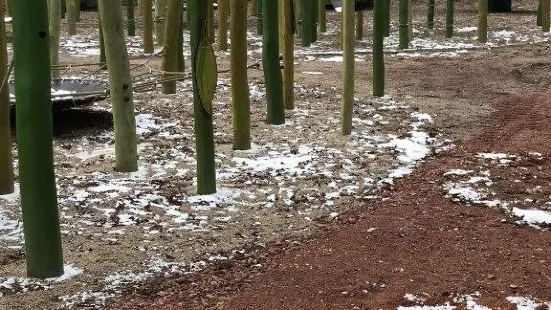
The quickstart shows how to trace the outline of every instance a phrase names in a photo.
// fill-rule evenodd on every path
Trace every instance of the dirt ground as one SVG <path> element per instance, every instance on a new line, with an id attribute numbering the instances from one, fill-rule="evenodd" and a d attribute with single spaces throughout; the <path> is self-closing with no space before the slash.
<path id="1" fill-rule="evenodd" d="M 356 87 L 355 136 L 347 140 L 338 136 L 340 62 L 324 60 L 324 54 L 337 54 L 336 14 L 329 15 L 330 30 L 313 49 L 298 49 L 296 64 L 296 111 L 286 112 L 290 123 L 276 130 L 264 123 L 262 96 L 253 99 L 253 135 L 259 146 L 258 156 L 270 157 L 274 151 L 287 156 L 313 156 L 299 146 L 326 147 L 315 156 L 332 165 L 329 169 L 309 158 L 297 167 L 308 166 L 312 173 L 303 178 L 298 171 L 247 171 L 237 176 L 231 158 L 253 156 L 232 151 L 229 73 L 221 73 L 215 105 L 219 109 L 215 121 L 218 166 L 231 166 L 220 179 L 221 187 L 242 190 L 240 196 L 193 203 L 193 148 L 190 82 L 181 82 L 178 95 L 161 95 L 156 91 L 135 94 L 137 113 L 154 115 L 155 125 L 140 138 L 141 160 L 149 171 L 127 177 L 113 172 L 112 139 L 107 133 L 112 126 L 108 101 L 98 103 L 91 108 L 54 114 L 56 162 L 60 192 L 66 261 L 84 269 L 84 274 L 69 283 L 38 285 L 22 291 L 0 288 L 0 309 L 100 309 L 107 299 L 107 309 L 254 309 L 390 309 L 403 306 L 452 304 L 469 310 L 468 299 L 496 310 L 513 308 L 507 297 L 520 295 L 542 303 L 551 301 L 550 238 L 546 225 L 531 225 L 514 214 L 514 207 L 548 210 L 550 198 L 549 107 L 550 66 L 548 37 L 536 29 L 532 1 L 513 4 L 519 13 L 490 15 L 490 25 L 496 36 L 490 45 L 478 46 L 453 56 L 412 57 L 389 50 L 386 57 L 386 80 L 391 102 L 373 100 L 371 94 L 370 36 L 357 43 Z M 424 124 L 424 130 L 440 141 L 430 148 L 434 153 L 409 176 L 388 186 L 377 185 L 396 164 L 397 153 L 381 151 L 362 140 L 361 135 L 407 136 L 414 123 L 410 116 L 418 112 L 428 113 L 435 122 Z M 0 275 L 24 276 L 24 254 L 17 242 L 0 241 Z M 424 31 L 424 5 L 417 2 L 415 22 L 418 36 L 443 42 L 443 3 L 437 6 L 437 29 Z M 472 2 L 457 2 L 456 30 L 475 25 L 476 15 Z M 449 190 L 480 176 L 491 178 L 491 182 L 472 185 L 485 200 L 457 195 Z M 63 62 L 85 63 L 97 60 L 69 47 L 87 45 L 87 37 L 64 49 Z M 139 38 L 132 38 L 133 63 L 159 68 L 160 58 L 139 55 Z M 161 257 L 164 265 L 144 282 L 134 282 L 125 278 L 152 268 L 148 263 Z M 252 93 L 262 92 L 262 70 L 249 70 Z M 186 214 L 186 231 L 168 223 L 168 213 Z M 105 76 L 94 68 L 72 68 L 69 75 Z M 258 37 L 251 42 L 250 64 L 260 60 Z M 92 12 L 84 14 L 83 33 L 93 35 Z M 330 191 L 334 181 L 341 194 L 334 202 L 318 194 Z M 457 44 L 472 42 L 473 31 L 457 31 Z M 219 52 L 217 65 L 221 71 L 229 68 L 228 53 Z M 129 226 L 122 223 L 125 207 L 136 213 Z M 480 158 L 479 153 L 506 153 L 506 159 Z M 518 39 L 497 39 L 498 31 L 512 31 Z M 239 199 L 249 203 L 236 214 L 229 210 Z M 16 201 L 6 203 L 10 215 L 16 216 Z M 89 189 L 107 185 L 116 189 L 92 193 Z M 192 262 L 207 260 L 197 273 Z M 455 168 L 470 172 L 458 175 L 446 174 Z M 484 201 L 500 201 L 498 207 L 488 208 Z M 385 121 L 362 122 L 382 114 Z M 82 190 L 89 194 L 82 200 L 73 194 Z M 437 149 L 452 143 L 456 146 L 447 152 Z M 374 186 L 362 184 L 368 177 L 375 179 Z M 328 170 L 343 177 L 322 176 Z M 106 285 L 108 275 L 121 275 Z M 390 111 L 389 106 L 403 105 L 408 107 Z M 143 210 L 131 206 L 144 201 Z M 289 195 L 293 205 L 281 202 Z M 365 24 L 366 35 L 372 26 Z M 94 295 L 97 289 L 107 294 Z M 437 45 L 428 52 L 441 50 Z"/>

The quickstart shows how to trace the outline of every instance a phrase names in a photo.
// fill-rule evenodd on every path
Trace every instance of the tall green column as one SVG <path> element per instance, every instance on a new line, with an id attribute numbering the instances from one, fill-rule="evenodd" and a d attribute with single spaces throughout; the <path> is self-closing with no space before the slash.
<path id="1" fill-rule="evenodd" d="M 228 39 L 227 35 L 228 29 L 228 19 L 230 0 L 219 0 L 218 5 L 218 44 L 219 50 L 226 51 L 228 48 Z"/>
<path id="2" fill-rule="evenodd" d="M 389 38 L 390 34 L 391 12 L 391 0 L 390 0 L 382 2 L 384 3 L 384 36 Z"/>
<path id="3" fill-rule="evenodd" d="M 152 54 L 154 52 L 153 31 L 153 19 L 152 4 L 152 0 L 142 0 L 142 6 L 143 31 L 142 36 L 143 34 L 143 39 L 144 53 L 148 54 Z"/>
<path id="4" fill-rule="evenodd" d="M 408 17 L 409 13 L 408 4 L 408 0 L 399 0 L 399 49 L 407 49 L 409 46 L 409 24 Z"/>
<path id="5" fill-rule="evenodd" d="M 164 44 L 165 21 L 166 20 L 165 16 L 166 12 L 167 0 L 155 0 L 155 34 L 156 42 L 158 46 L 163 46 Z"/>
<path id="6" fill-rule="evenodd" d="M 134 0 L 126 0 L 126 4 L 127 22 L 127 35 L 130 36 L 135 36 L 135 14 L 134 10 L 135 10 Z"/>
<path id="7" fill-rule="evenodd" d="M 125 40 L 122 13 L 122 9 L 120 0 L 99 0 L 99 9 L 104 37 L 105 50 L 109 76 L 110 97 L 114 122 L 115 142 L 116 170 L 122 172 L 131 172 L 138 170 L 137 159 L 137 142 L 135 116 L 134 113 L 132 80 L 130 72 L 130 65 Z"/>
<path id="8" fill-rule="evenodd" d="M 19 166 L 19 174 L 27 266 L 28 276 L 41 278 L 54 277 L 63 274 L 63 262 L 53 158 L 52 133 L 51 75 L 49 52 L 49 32 L 46 0 L 18 0 L 13 2 L 13 49 L 15 72 L 15 94 L 17 103 L 16 116 Z"/>
<path id="9" fill-rule="evenodd" d="M 363 38 L 363 32 L 364 20 L 364 16 L 363 11 L 358 11 L 360 12 L 356 12 L 356 40 L 362 40 Z"/>
<path id="10" fill-rule="evenodd" d="M 48 0 L 49 22 L 50 44 L 50 61 L 52 66 L 55 66 L 59 64 L 59 45 L 61 30 L 61 0 Z M 59 78 L 60 73 L 59 69 L 52 69 L 52 78 L 54 79 Z"/>
<path id="11" fill-rule="evenodd" d="M 384 32 L 385 22 L 384 1 L 390 1 L 388 0 L 381 0 L 377 1 L 374 1 L 373 33 L 373 96 L 380 97 L 384 95 L 385 83 L 384 47 Z"/>
<path id="12" fill-rule="evenodd" d="M 478 42 L 481 43 L 486 43 L 487 41 L 487 18 L 488 4 L 488 0 L 478 0 Z"/>
<path id="13" fill-rule="evenodd" d="M 12 157 L 12 142 L 10 124 L 10 104 L 9 91 L 7 85 L 0 90 L 0 195 L 12 193 L 14 190 L 14 175 Z M 0 76 L 4 77 L 7 75 L 8 63 L 8 58 L 6 32 L 6 28 L 4 19 L 0 19 Z M 0 16 L 4 16 L 5 12 L 5 5 L 4 0 L 0 0 Z"/>
<path id="14" fill-rule="evenodd" d="M 78 9 L 77 4 L 77 0 L 66 0 L 67 13 L 68 31 L 68 35 L 72 36 L 77 34 Z"/>
<path id="15" fill-rule="evenodd" d="M 165 32 L 164 53 L 162 67 L 163 71 L 168 72 L 178 72 L 178 58 L 180 39 L 179 39 L 181 23 L 183 13 L 182 8 L 183 4 L 183 0 L 168 0 Z M 162 90 L 163 94 L 175 94 L 177 89 L 175 80 L 171 80 L 162 82 Z M 171 75 L 167 75 L 168 78 Z"/>
<path id="16" fill-rule="evenodd" d="M 101 18 L 100 13 L 98 10 L 97 18 L 99 26 L 98 29 L 99 35 L 100 55 L 99 59 L 100 65 L 99 64 L 100 70 L 107 70 L 107 64 L 105 52 L 105 44 L 103 34 L 103 30 L 101 24 Z"/>
<path id="17" fill-rule="evenodd" d="M 301 14 L 302 20 L 301 27 L 302 33 L 301 37 L 302 41 L 302 46 L 306 47 L 309 46 L 313 43 L 313 39 L 314 35 L 313 30 L 311 26 L 314 21 L 312 20 L 313 18 L 312 10 L 313 10 L 312 4 L 313 4 L 312 0 L 300 0 L 301 6 Z"/>
<path id="18" fill-rule="evenodd" d="M 448 38 L 452 38 L 453 36 L 453 31 L 454 11 L 454 0 L 446 0 L 447 7 L 446 12 L 446 16 L 445 37 Z"/>
<path id="19" fill-rule="evenodd" d="M 342 28 L 343 66 L 342 68 L 343 72 L 342 80 L 343 86 L 342 92 L 341 115 L 341 133 L 344 135 L 350 135 L 352 126 L 353 105 L 355 86 L 354 69 L 355 65 L 354 52 L 354 0 L 343 0 L 342 5 Z"/>
<path id="20" fill-rule="evenodd" d="M 550 0 L 541 0 L 541 17 L 542 31 L 547 32 L 551 31 L 550 30 Z"/>
<path id="21" fill-rule="evenodd" d="M 435 4 L 435 0 L 428 0 L 427 19 L 427 28 L 429 29 L 433 29 L 434 27 L 434 20 Z"/>
<path id="22" fill-rule="evenodd" d="M 284 105 L 282 93 L 282 80 L 280 66 L 279 49 L 278 10 L 278 1 L 272 0 L 263 0 L 262 6 L 263 12 L 263 61 L 264 74 L 266 83 L 267 111 L 267 120 L 269 124 L 279 125 L 285 123 L 285 118 Z"/>
<path id="23" fill-rule="evenodd" d="M 280 0 L 281 5 L 280 8 L 282 12 L 280 15 L 281 19 L 279 24 L 282 41 L 280 44 L 283 57 L 283 96 L 285 109 L 294 109 L 294 39 L 292 15 L 293 11 L 293 0 Z"/>
<path id="24" fill-rule="evenodd" d="M 323 33 L 325 33 L 327 30 L 327 26 L 326 11 L 325 6 L 326 0 L 318 0 L 318 19 L 319 31 Z"/>
<path id="25" fill-rule="evenodd" d="M 263 10 L 262 9 L 262 4 L 263 0 L 251 0 L 257 4 L 255 5 L 256 11 L 256 24 L 257 34 L 259 35 L 263 35 L 263 23 L 262 18 L 263 20 L 262 14 Z"/>
<path id="26" fill-rule="evenodd" d="M 247 74 L 247 0 L 231 0 L 231 28 L 231 47 L 230 52 L 231 74 L 233 117 L 233 148 L 237 150 L 246 150 L 251 148 L 250 125 L 250 99 Z"/>
<path id="27" fill-rule="evenodd" d="M 203 0 L 188 0 L 188 7 L 190 11 L 190 40 L 192 67 L 192 75 L 194 94 L 194 115 L 196 144 L 197 166 L 197 190 L 198 194 L 210 194 L 216 192 L 215 154 L 214 149 L 212 110 L 212 102 L 216 85 L 217 73 L 214 53 L 208 32 L 207 22 L 208 14 L 207 2 Z"/>
<path id="28" fill-rule="evenodd" d="M 210 42 L 214 42 L 215 40 L 215 28 L 214 30 L 215 18 L 213 0 L 202 0 L 207 2 L 207 24 L 208 34 Z"/>

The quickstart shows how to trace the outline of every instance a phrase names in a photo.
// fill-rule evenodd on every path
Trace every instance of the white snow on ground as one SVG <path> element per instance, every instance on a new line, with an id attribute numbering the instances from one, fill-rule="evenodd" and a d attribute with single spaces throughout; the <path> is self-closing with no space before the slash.
<path id="1" fill-rule="evenodd" d="M 19 185 L 16 183 L 14 187 L 14 193 L 6 195 L 0 195 L 0 241 L 4 240 L 12 243 L 13 244 L 18 244 L 22 239 L 22 226 L 20 220 L 12 216 L 9 216 L 3 206 L 18 204 L 20 195 L 19 189 Z"/>
<path id="2" fill-rule="evenodd" d="M 492 189 L 493 182 L 488 171 L 484 171 L 476 172 L 472 170 L 453 169 L 442 174 L 449 180 L 443 183 L 443 188 L 447 195 L 455 200 L 477 205 L 483 205 L 492 208 L 501 208 L 511 215 L 518 218 L 515 222 L 529 225 L 536 228 L 543 224 L 551 224 L 551 212 L 537 209 L 528 209 L 516 207 L 520 201 L 505 201 L 491 198 L 497 194 Z M 501 165 L 507 165 L 517 156 L 501 153 L 480 153 L 475 156 L 483 160 L 489 160 L 496 161 Z M 539 157 L 542 154 L 533 153 L 529 156 Z M 532 199 L 527 198 L 529 202 Z"/>
<path id="3" fill-rule="evenodd" d="M 464 308 L 468 310 L 491 310 L 493 309 L 479 304 L 478 300 L 480 297 L 480 293 L 476 292 L 474 294 L 466 295 L 461 295 L 450 298 L 451 300 L 442 305 L 425 305 L 426 298 L 411 294 L 405 294 L 404 299 L 409 302 L 413 302 L 417 304 L 413 306 L 401 306 L 397 307 L 397 310 L 447 310 L 456 309 L 457 307 Z M 511 303 L 511 304 L 516 306 L 515 310 L 532 310 L 543 309 L 537 307 L 545 306 L 550 307 L 547 309 L 551 310 L 551 302 L 542 302 L 526 297 L 514 296 L 516 297 L 508 297 L 505 299 Z"/>
<path id="4" fill-rule="evenodd" d="M 82 274 L 84 270 L 73 266 L 74 265 L 64 265 L 64 272 L 61 276 L 57 277 L 44 279 L 40 279 L 25 277 L 7 277 L 0 274 L 0 298 L 5 294 L 3 293 L 16 289 L 20 291 L 25 292 L 32 290 L 45 290 L 49 288 L 52 284 L 67 281 Z"/>

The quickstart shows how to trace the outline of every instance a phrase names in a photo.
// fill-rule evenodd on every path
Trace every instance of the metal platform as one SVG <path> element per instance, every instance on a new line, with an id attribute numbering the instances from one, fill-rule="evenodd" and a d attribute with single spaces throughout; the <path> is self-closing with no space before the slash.
<path id="1" fill-rule="evenodd" d="M 91 104 L 94 102 L 107 98 L 109 94 L 108 88 L 108 84 L 106 81 L 90 79 L 69 78 L 52 80 L 51 92 L 52 90 L 52 106 L 56 109 L 66 109 Z M 15 91 L 13 82 L 10 82 L 9 88 L 10 92 L 10 99 L 13 104 L 16 104 L 15 99 Z"/>

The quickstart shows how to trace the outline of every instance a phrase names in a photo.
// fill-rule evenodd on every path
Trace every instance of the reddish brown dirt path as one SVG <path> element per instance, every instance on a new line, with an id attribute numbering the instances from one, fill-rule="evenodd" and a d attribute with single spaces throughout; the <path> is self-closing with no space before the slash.
<path id="1" fill-rule="evenodd" d="M 547 94 L 526 99 L 514 98 L 496 104 L 497 112 L 488 120 L 486 129 L 477 137 L 424 163 L 409 177 L 397 182 L 394 189 L 383 193 L 384 199 L 361 202 L 354 213 L 343 216 L 339 223 L 328 224 L 319 235 L 294 246 L 284 242 L 278 245 L 270 245 L 266 250 L 250 249 L 256 254 L 242 256 L 234 261 L 211 266 L 201 273 L 172 279 L 155 281 L 111 305 L 111 309 L 240 309 L 395 309 L 400 305 L 409 305 L 404 299 L 405 293 L 424 294 L 428 297 L 426 304 L 441 304 L 450 300 L 450 294 L 482 294 L 479 303 L 493 309 L 514 309 L 504 298 L 511 295 L 532 296 L 544 301 L 551 301 L 551 232 L 516 226 L 510 223 L 508 215 L 492 209 L 464 205 L 443 197 L 443 173 L 451 169 L 464 167 L 478 152 L 506 152 L 512 154 L 540 152 L 548 159 L 551 152 L 551 105 Z M 542 176 L 549 186 L 551 179 L 551 164 L 548 160 L 527 169 L 547 172 Z M 262 268 L 253 266 L 262 263 Z"/>

